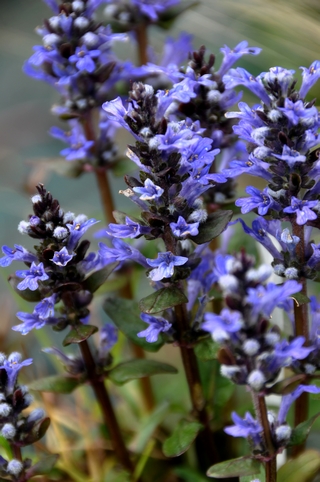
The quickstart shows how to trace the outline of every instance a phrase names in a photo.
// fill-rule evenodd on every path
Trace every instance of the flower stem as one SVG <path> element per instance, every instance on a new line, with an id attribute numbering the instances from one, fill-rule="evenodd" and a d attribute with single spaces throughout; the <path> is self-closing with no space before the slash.
<path id="1" fill-rule="evenodd" d="M 106 169 L 96 167 L 95 170 L 96 179 L 100 195 L 103 210 L 105 219 L 107 223 L 114 222 L 113 212 L 115 208 L 114 209 L 114 204 L 110 185 Z M 89 111 L 86 115 L 83 120 L 83 126 L 86 137 L 88 141 L 95 141 L 91 149 L 92 153 L 94 154 L 96 150 L 96 132 L 93 120 L 93 112 Z"/>
<path id="2" fill-rule="evenodd" d="M 263 435 L 265 444 L 268 454 L 268 459 L 265 463 L 266 482 L 277 482 L 277 475 L 276 456 L 274 447 L 269 423 L 268 418 L 265 397 L 258 394 L 254 392 L 251 392 L 255 411 L 257 418 L 260 424 L 263 428 Z"/>
<path id="3" fill-rule="evenodd" d="M 87 339 L 79 344 L 80 348 L 87 372 L 89 380 L 101 410 L 105 424 L 108 428 L 115 452 L 116 456 L 121 464 L 131 473 L 133 473 L 133 465 L 130 459 L 129 454 L 124 443 L 120 429 L 111 403 L 107 389 L 104 383 L 100 378 L 97 373 L 95 361 L 90 350 Z"/>
<path id="4" fill-rule="evenodd" d="M 295 336 L 304 336 L 308 343 L 309 335 L 308 306 L 306 303 L 301 305 L 294 301 Z M 295 401 L 294 408 L 294 423 L 295 427 L 308 419 L 309 397 L 307 392 L 305 392 Z M 292 229 L 293 235 L 298 236 L 300 240 L 296 248 L 296 254 L 300 268 L 304 267 L 305 263 L 305 253 L 304 230 L 304 225 L 299 225 L 295 222 L 292 222 Z M 299 455 L 305 449 L 305 444 L 294 445 L 291 453 L 295 456 Z M 307 296 L 307 279 L 303 277 L 298 280 L 302 285 L 302 289 L 301 293 Z"/>
<path id="5" fill-rule="evenodd" d="M 211 464 L 217 462 L 218 458 L 210 426 L 210 421 L 206 406 L 205 398 L 203 392 L 199 370 L 197 360 L 193 348 L 186 346 L 182 336 L 186 332 L 187 314 L 185 305 L 179 305 L 175 307 L 176 323 L 176 327 L 180 344 L 180 350 L 189 390 L 193 411 L 199 422 L 203 424 L 204 428 L 200 433 L 198 438 L 199 442 L 197 448 L 199 463 L 202 467 L 206 468 Z"/>
<path id="6" fill-rule="evenodd" d="M 145 23 L 141 23 L 136 29 L 136 36 L 138 47 L 138 57 L 139 65 L 143 65 L 147 64 L 148 60 L 147 49 L 148 43 L 147 28 L 147 24 Z"/>

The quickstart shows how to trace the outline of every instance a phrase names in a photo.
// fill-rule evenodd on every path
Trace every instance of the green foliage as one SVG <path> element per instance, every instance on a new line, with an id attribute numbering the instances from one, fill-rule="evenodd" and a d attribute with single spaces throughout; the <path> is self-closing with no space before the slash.
<path id="1" fill-rule="evenodd" d="M 304 294 L 300 292 L 299 292 L 292 295 L 291 296 L 294 300 L 298 307 L 299 306 L 305 304 L 310 303 L 310 299 Z"/>
<path id="2" fill-rule="evenodd" d="M 85 279 L 83 283 L 82 282 L 83 289 L 87 290 L 93 293 L 98 290 L 99 287 L 103 285 L 105 281 L 106 281 L 113 271 L 118 265 L 119 264 L 118 262 L 114 262 L 99 270 L 90 275 L 89 277 Z"/>
<path id="3" fill-rule="evenodd" d="M 131 361 L 124 362 L 116 366 L 108 372 L 108 376 L 110 380 L 119 385 L 126 383 L 132 380 L 146 377 L 158 374 L 173 374 L 177 373 L 177 369 L 171 365 L 153 360 L 140 359 L 130 360 Z"/>
<path id="4" fill-rule="evenodd" d="M 68 394 L 75 390 L 79 386 L 83 383 L 77 378 L 64 375 L 54 375 L 36 380 L 29 384 L 29 388 L 35 391 L 44 392 L 51 392 L 55 393 Z"/>
<path id="5" fill-rule="evenodd" d="M 12 459 L 13 455 L 12 453 L 12 449 L 10 444 L 8 440 L 1 435 L 0 436 L 0 447 L 4 450 L 5 454 L 6 455 L 8 459 Z"/>
<path id="6" fill-rule="evenodd" d="M 208 482 L 208 478 L 204 476 L 199 473 L 192 468 L 187 466 L 180 466 L 182 467 L 177 467 L 174 471 L 175 474 L 184 481 L 187 482 Z"/>
<path id="7" fill-rule="evenodd" d="M 288 460 L 279 470 L 277 476 L 277 482 L 311 482 L 314 478 L 317 473 L 320 469 L 320 452 L 315 450 L 307 450 L 294 459 Z"/>
<path id="8" fill-rule="evenodd" d="M 287 445 L 291 446 L 303 444 L 306 440 L 314 423 L 319 416 L 320 412 L 318 413 L 308 420 L 299 424 L 298 426 L 294 428 L 291 435 L 289 444 Z"/>
<path id="9" fill-rule="evenodd" d="M 120 331 L 126 335 L 129 339 L 146 350 L 152 352 L 158 351 L 164 343 L 163 339 L 160 333 L 157 341 L 153 343 L 149 343 L 143 338 L 138 338 L 137 333 L 146 329 L 147 325 L 140 318 L 140 310 L 137 302 L 130 300 L 118 298 L 107 298 L 103 304 L 103 308 L 105 312 L 111 319 Z"/>
<path id="10" fill-rule="evenodd" d="M 142 299 L 139 303 L 139 307 L 141 311 L 149 314 L 153 314 L 161 312 L 167 309 L 180 304 L 188 302 L 188 300 L 182 291 L 175 286 L 172 286 L 168 288 L 163 288 Z"/>
<path id="11" fill-rule="evenodd" d="M 241 457 L 239 458 L 231 459 L 214 465 L 209 468 L 207 472 L 207 477 L 224 478 L 251 475 L 255 474 L 259 472 L 260 464 L 258 461 L 249 457 Z"/>
<path id="12" fill-rule="evenodd" d="M 53 468 L 57 461 L 60 455 L 56 454 L 52 454 L 42 459 L 34 465 L 29 469 L 27 470 L 26 475 L 26 480 L 34 476 L 48 474 Z"/>
<path id="13" fill-rule="evenodd" d="M 98 331 L 98 327 L 91 325 L 78 325 L 73 328 L 65 338 L 63 341 L 63 346 L 67 346 L 71 344 L 78 344 L 86 340 L 91 336 Z"/>
<path id="14" fill-rule="evenodd" d="M 213 239 L 220 235 L 226 228 L 233 215 L 233 211 L 228 211 L 220 210 L 222 211 L 217 211 L 209 215 L 206 222 L 200 224 L 199 229 L 199 235 L 190 237 L 195 243 L 200 244 L 209 242 Z"/>
<path id="15" fill-rule="evenodd" d="M 207 361 L 212 360 L 217 358 L 217 354 L 220 348 L 219 344 L 213 341 L 211 337 L 207 337 L 199 341 L 196 345 L 194 349 L 196 355 L 200 360 Z"/>
<path id="16" fill-rule="evenodd" d="M 197 436 L 198 432 L 203 428 L 202 424 L 198 422 L 182 419 L 176 426 L 171 436 L 164 442 L 163 447 L 163 453 L 168 457 L 176 457 L 182 454 L 187 451 L 190 446 Z"/>

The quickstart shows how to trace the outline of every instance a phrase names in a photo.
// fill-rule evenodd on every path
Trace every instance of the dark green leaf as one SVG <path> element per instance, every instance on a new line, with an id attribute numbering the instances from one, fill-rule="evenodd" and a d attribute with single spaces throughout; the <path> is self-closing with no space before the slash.
<path id="1" fill-rule="evenodd" d="M 318 413 L 308 420 L 299 424 L 298 426 L 293 429 L 288 446 L 291 446 L 303 444 L 306 440 L 312 427 L 312 426 L 320 414 L 320 412 Z"/>
<path id="2" fill-rule="evenodd" d="M 288 460 L 278 471 L 277 476 L 277 482 L 311 482 L 314 478 L 320 468 L 320 452 L 315 450 L 307 450 L 297 457 L 293 459 Z"/>
<path id="3" fill-rule="evenodd" d="M 121 331 L 132 341 L 136 344 L 144 348 L 145 350 L 153 352 L 158 351 L 164 343 L 163 339 L 160 333 L 157 341 L 153 343 L 147 342 L 145 338 L 139 338 L 136 334 L 146 329 L 148 325 L 140 319 L 140 312 L 138 303 L 132 300 L 117 298 L 107 298 L 103 304 L 103 308 L 105 312 L 111 319 L 120 331 Z"/>
<path id="4" fill-rule="evenodd" d="M 14 275 L 10 275 L 8 279 L 9 283 L 16 293 L 23 299 L 29 302 L 37 302 L 41 300 L 41 295 L 39 291 L 40 290 L 31 291 L 30 289 L 22 290 L 18 290 L 17 285 L 23 280 Z"/>
<path id="5" fill-rule="evenodd" d="M 213 239 L 220 235 L 226 228 L 233 215 L 233 211 L 226 211 L 222 210 L 213 213 L 209 215 L 207 220 L 205 223 L 201 223 L 199 227 L 199 234 L 196 236 L 190 237 L 195 243 L 200 244 L 209 242 Z"/>
<path id="6" fill-rule="evenodd" d="M 48 429 L 50 425 L 50 418 L 47 417 L 40 421 L 40 423 L 36 426 L 37 430 L 37 436 L 32 443 L 33 443 L 39 440 L 44 436 Z"/>
<path id="7" fill-rule="evenodd" d="M 115 383 L 120 385 L 135 379 L 142 378 L 158 374 L 172 374 L 177 373 L 177 369 L 170 365 L 153 360 L 139 359 L 135 359 L 122 363 L 118 365 L 108 372 L 109 378 Z"/>
<path id="8" fill-rule="evenodd" d="M 196 356 L 200 359 L 204 361 L 207 361 L 212 360 L 217 358 L 217 354 L 220 348 L 219 344 L 213 341 L 211 337 L 209 337 L 199 341 L 196 345 L 194 349 Z"/>
<path id="9" fill-rule="evenodd" d="M 99 330 L 98 329 L 97 327 L 92 325 L 79 325 L 75 327 L 74 327 L 65 338 L 63 341 L 63 346 L 67 346 L 71 344 L 78 344 L 87 339 Z"/>
<path id="10" fill-rule="evenodd" d="M 295 375 L 291 377 L 280 381 L 275 384 L 267 389 L 268 393 L 272 393 L 280 395 L 286 395 L 290 393 L 301 384 L 302 381 L 307 377 L 303 374 L 298 374 L 300 375 Z"/>
<path id="11" fill-rule="evenodd" d="M 141 311 L 149 314 L 153 314 L 161 312 L 166 309 L 183 303 L 189 302 L 184 293 L 180 291 L 177 287 L 173 286 L 169 288 L 163 288 L 140 300 L 139 305 Z"/>
<path id="12" fill-rule="evenodd" d="M 33 381 L 31 384 L 28 384 L 28 387 L 33 390 L 43 392 L 49 392 L 69 394 L 78 387 L 82 383 L 76 378 L 63 375 L 55 375 Z"/>
<path id="13" fill-rule="evenodd" d="M 310 303 L 311 300 L 305 295 L 303 293 L 299 292 L 290 296 L 295 302 L 297 306 L 299 306 L 305 304 Z"/>
<path id="14" fill-rule="evenodd" d="M 52 454 L 42 459 L 34 465 L 29 469 L 27 470 L 26 475 L 26 479 L 29 480 L 29 478 L 39 475 L 43 475 L 49 473 L 53 468 L 57 461 L 60 455 L 56 454 Z"/>
<path id="15" fill-rule="evenodd" d="M 83 289 L 87 290 L 93 293 L 106 281 L 113 271 L 118 265 L 120 263 L 116 262 L 115 262 L 108 265 L 102 269 L 93 273 L 89 277 L 85 279 L 83 283 L 82 282 Z"/>
<path id="16" fill-rule="evenodd" d="M 163 445 L 163 453 L 168 457 L 176 457 L 182 454 L 187 451 L 190 446 L 197 436 L 198 432 L 203 428 L 202 424 L 198 422 L 190 421 L 183 419 L 178 423 L 170 437 L 166 439 Z"/>
<path id="17" fill-rule="evenodd" d="M 260 464 L 258 461 L 249 457 L 239 457 L 241 458 L 231 459 L 214 465 L 209 468 L 207 472 L 207 476 L 210 477 L 222 478 L 237 477 L 248 475 L 252 475 L 259 472 Z"/>

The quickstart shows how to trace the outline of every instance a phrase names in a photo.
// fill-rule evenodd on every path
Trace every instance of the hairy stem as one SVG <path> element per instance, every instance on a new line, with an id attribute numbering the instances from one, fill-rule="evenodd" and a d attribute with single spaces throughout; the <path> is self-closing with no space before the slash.
<path id="1" fill-rule="evenodd" d="M 307 343 L 309 338 L 308 304 L 304 304 L 300 305 L 294 301 L 295 336 L 304 336 Z M 295 401 L 294 408 L 294 424 L 296 426 L 308 419 L 308 415 L 309 397 L 307 392 L 305 392 Z M 304 226 L 299 225 L 295 222 L 292 222 L 292 227 L 293 235 L 297 236 L 301 239 L 296 248 L 296 254 L 300 268 L 305 265 L 305 253 L 304 230 Z M 295 445 L 292 450 L 292 454 L 295 456 L 299 455 L 305 449 L 305 444 L 298 445 Z M 298 280 L 302 285 L 302 289 L 301 293 L 307 296 L 307 281 L 304 277 Z"/>
<path id="2" fill-rule="evenodd" d="M 183 335 L 187 328 L 187 313 L 185 305 L 179 305 L 175 307 L 176 322 L 176 326 L 180 343 L 180 350 L 184 368 L 189 390 L 193 411 L 199 422 L 203 424 L 204 428 L 202 432 L 199 433 L 198 456 L 200 465 L 207 469 L 210 464 L 217 462 L 217 452 L 210 427 L 210 419 L 206 407 L 206 403 L 202 387 L 198 365 L 196 357 L 193 348 L 185 346 L 183 339 Z"/>
<path id="3" fill-rule="evenodd" d="M 147 24 L 143 23 L 141 23 L 136 29 L 136 36 L 138 47 L 138 57 L 139 65 L 145 65 L 148 61 L 147 49 L 148 45 L 147 26 Z"/>
<path id="4" fill-rule="evenodd" d="M 258 394 L 254 392 L 251 392 L 256 416 L 260 424 L 263 428 L 263 435 L 265 444 L 268 454 L 269 459 L 265 463 L 266 482 L 276 482 L 277 478 L 277 474 L 276 457 L 269 423 L 268 418 L 265 397 Z"/>
<path id="5" fill-rule="evenodd" d="M 108 392 L 104 383 L 100 378 L 97 373 L 95 361 L 90 350 L 87 339 L 79 344 L 80 348 L 87 372 L 89 381 L 95 394 L 97 400 L 101 409 L 104 421 L 109 431 L 111 439 L 115 452 L 117 458 L 124 467 L 132 473 L 133 471 L 133 465 L 130 459 L 129 454 L 124 443 L 120 429 L 110 400 Z"/>
<path id="6" fill-rule="evenodd" d="M 105 169 L 97 167 L 95 170 L 95 174 L 101 200 L 103 210 L 106 222 L 109 223 L 114 221 L 113 214 L 114 208 L 114 204 L 110 185 L 107 173 Z M 83 120 L 83 126 L 84 130 L 87 140 L 94 141 L 94 143 L 91 149 L 92 153 L 94 154 L 96 150 L 96 131 L 94 126 L 93 117 L 93 112 L 89 111 L 86 115 Z"/>

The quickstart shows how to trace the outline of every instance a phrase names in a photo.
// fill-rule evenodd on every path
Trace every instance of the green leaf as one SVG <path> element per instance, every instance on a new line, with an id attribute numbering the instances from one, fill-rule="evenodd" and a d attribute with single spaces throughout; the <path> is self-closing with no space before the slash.
<path id="1" fill-rule="evenodd" d="M 78 344 L 86 340 L 91 336 L 98 331 L 98 327 L 91 325 L 79 325 L 75 327 L 74 327 L 65 338 L 63 341 L 63 346 L 67 346 L 71 344 Z"/>
<path id="2" fill-rule="evenodd" d="M 13 458 L 12 449 L 10 444 L 8 440 L 6 439 L 1 435 L 0 436 L 0 448 L 1 446 L 4 450 L 6 455 L 10 460 Z"/>
<path id="3" fill-rule="evenodd" d="M 104 284 L 104 283 L 118 265 L 120 263 L 116 262 L 115 262 L 108 265 L 102 269 L 93 273 L 87 278 L 86 278 L 82 284 L 83 288 L 93 293 L 98 290 L 99 287 Z"/>
<path id="4" fill-rule="evenodd" d="M 111 170 L 114 175 L 118 177 L 122 177 L 131 172 L 135 170 L 135 164 L 129 159 L 125 158 L 123 159 L 119 159 L 111 166 Z"/>
<path id="5" fill-rule="evenodd" d="M 200 224 L 199 229 L 199 234 L 196 236 L 190 237 L 195 243 L 200 244 L 209 242 L 213 239 L 220 235 L 226 228 L 233 215 L 233 211 L 225 210 L 220 210 L 222 211 L 217 211 L 209 215 L 206 222 Z"/>
<path id="6" fill-rule="evenodd" d="M 192 7 L 193 7 L 199 4 L 199 1 L 195 0 L 184 0 L 184 1 L 180 3 L 180 4 L 169 9 L 159 16 L 159 20 L 156 24 L 161 28 L 167 30 L 171 28 L 176 18 L 184 12 Z"/>
<path id="7" fill-rule="evenodd" d="M 301 384 L 302 381 L 307 377 L 303 374 L 298 374 L 300 375 L 295 375 L 291 377 L 287 378 L 276 383 L 272 386 L 267 389 L 267 392 L 270 393 L 281 395 L 286 395 L 290 393 Z"/>
<path id="8" fill-rule="evenodd" d="M 128 382 L 132 380 L 146 377 L 158 374 L 174 374 L 178 372 L 176 368 L 172 366 L 165 363 L 159 362 L 154 360 L 140 359 L 135 359 L 120 364 L 115 367 L 108 372 L 108 377 L 115 383 L 121 385 Z"/>
<path id="9" fill-rule="evenodd" d="M 291 446 L 303 444 L 306 440 L 312 427 L 312 426 L 320 414 L 320 412 L 318 413 L 308 420 L 299 424 L 298 426 L 293 429 L 288 446 Z"/>
<path id="10" fill-rule="evenodd" d="M 79 386 L 81 385 L 81 381 L 78 379 L 73 377 L 62 375 L 55 375 L 47 377 L 34 381 L 30 384 L 28 384 L 28 387 L 33 390 L 43 392 L 50 392 L 68 394 L 75 390 Z"/>
<path id="11" fill-rule="evenodd" d="M 213 341 L 211 337 L 209 337 L 199 341 L 196 345 L 194 349 L 196 356 L 200 359 L 204 361 L 207 361 L 212 360 L 217 358 L 217 354 L 220 348 L 219 344 Z"/>
<path id="12" fill-rule="evenodd" d="M 182 419 L 177 425 L 174 430 L 171 436 L 167 439 L 165 441 L 163 445 L 163 453 L 168 457 L 176 457 L 182 454 L 187 451 L 190 446 L 197 436 L 198 432 L 204 427 L 201 423 Z"/>
<path id="13" fill-rule="evenodd" d="M 42 438 L 46 433 L 49 427 L 51 422 L 49 417 L 47 417 L 43 419 L 35 426 L 37 433 L 36 437 L 34 437 L 32 442 L 30 443 L 34 443 Z"/>
<path id="14" fill-rule="evenodd" d="M 194 469 L 189 466 L 182 466 L 174 469 L 174 473 L 180 478 L 186 482 L 206 482 L 208 481 L 207 477 L 205 477 Z"/>
<path id="15" fill-rule="evenodd" d="M 140 300 L 139 305 L 140 310 L 145 313 L 153 314 L 161 312 L 166 309 L 183 303 L 189 302 L 184 293 L 180 291 L 177 287 L 173 286 L 169 288 L 163 288 Z"/>
<path id="16" fill-rule="evenodd" d="M 158 350 L 164 343 L 163 339 L 160 333 L 157 341 L 153 343 L 147 342 L 145 338 L 140 338 L 136 335 L 147 328 L 147 324 L 140 319 L 140 312 L 138 303 L 132 300 L 117 298 L 107 298 L 103 304 L 103 308 L 105 312 L 111 319 L 120 331 L 124 333 L 128 338 L 136 344 L 142 347 L 147 351 L 154 352 Z"/>
<path id="17" fill-rule="evenodd" d="M 298 307 L 301 305 L 305 304 L 310 303 L 311 300 L 305 295 L 303 293 L 299 292 L 290 296 L 295 302 Z"/>
<path id="18" fill-rule="evenodd" d="M 314 478 L 320 468 L 320 452 L 315 450 L 307 450 L 300 455 L 294 459 L 288 460 L 279 470 L 277 476 L 277 482 L 311 482 Z"/>
<path id="19" fill-rule="evenodd" d="M 56 463 L 60 455 L 56 454 L 52 454 L 42 459 L 34 465 L 31 468 L 27 470 L 26 475 L 26 480 L 29 480 L 29 478 L 39 475 L 42 475 L 47 474 L 52 470 Z"/>
<path id="20" fill-rule="evenodd" d="M 16 286 L 23 280 L 14 275 L 11 275 L 8 277 L 8 281 L 11 286 L 18 295 L 23 299 L 29 302 L 37 302 L 41 300 L 41 295 L 39 291 L 40 290 L 31 291 L 30 289 L 20 290 Z"/>
<path id="21" fill-rule="evenodd" d="M 170 407 L 168 401 L 164 401 L 156 407 L 152 413 L 148 414 L 143 418 L 141 422 L 134 438 L 130 443 L 129 450 L 135 453 L 142 453 L 147 445 L 147 444 L 158 425 L 160 425 L 167 416 Z"/>
<path id="22" fill-rule="evenodd" d="M 210 477 L 222 478 L 237 477 L 248 475 L 252 475 L 259 472 L 260 464 L 258 461 L 249 457 L 241 457 L 239 458 L 231 459 L 214 465 L 209 468 L 207 472 L 207 476 Z"/>

